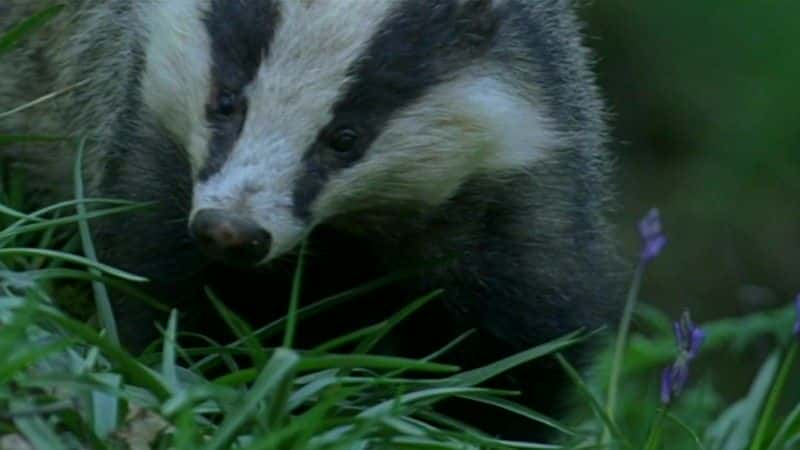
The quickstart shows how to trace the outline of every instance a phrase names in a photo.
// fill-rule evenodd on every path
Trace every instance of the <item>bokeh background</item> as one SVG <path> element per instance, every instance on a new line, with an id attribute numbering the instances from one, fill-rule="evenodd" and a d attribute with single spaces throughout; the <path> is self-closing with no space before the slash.
<path id="1" fill-rule="evenodd" d="M 766 2 L 726 0 L 595 0 L 582 9 L 588 25 L 589 45 L 596 50 L 601 85 L 612 108 L 614 135 L 613 149 L 618 161 L 618 183 L 621 205 L 615 217 L 623 250 L 632 260 L 640 247 L 634 224 L 652 206 L 660 207 L 670 245 L 647 273 L 642 297 L 675 317 L 687 306 L 699 321 L 744 314 L 789 303 L 800 290 L 800 0 L 774 0 Z M 715 362 L 716 369 L 733 375 L 724 381 L 730 395 L 736 395 L 749 384 L 761 358 L 756 348 L 748 359 L 731 359 Z"/>

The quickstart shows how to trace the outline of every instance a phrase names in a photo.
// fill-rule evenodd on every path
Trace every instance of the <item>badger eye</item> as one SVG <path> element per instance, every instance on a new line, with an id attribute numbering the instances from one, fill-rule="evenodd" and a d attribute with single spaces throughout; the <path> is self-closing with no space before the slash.
<path id="1" fill-rule="evenodd" d="M 330 140 L 330 147 L 337 152 L 343 153 L 353 151 L 358 143 L 359 135 L 355 130 L 348 128 L 343 128 L 335 131 Z"/>
<path id="2" fill-rule="evenodd" d="M 216 99 L 213 110 L 216 115 L 226 117 L 231 116 L 241 111 L 243 104 L 243 100 L 240 94 L 230 91 L 222 91 Z"/>

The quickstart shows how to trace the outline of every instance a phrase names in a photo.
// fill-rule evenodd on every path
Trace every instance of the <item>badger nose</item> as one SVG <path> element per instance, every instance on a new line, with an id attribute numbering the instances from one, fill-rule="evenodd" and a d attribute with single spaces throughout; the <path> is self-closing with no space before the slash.
<path id="1" fill-rule="evenodd" d="M 198 211 L 192 219 L 190 226 L 190 233 L 202 251 L 212 258 L 224 262 L 240 266 L 252 266 L 264 259 L 269 252 L 272 239 L 269 233 L 253 221 L 230 212 L 216 209 L 204 209 Z"/>

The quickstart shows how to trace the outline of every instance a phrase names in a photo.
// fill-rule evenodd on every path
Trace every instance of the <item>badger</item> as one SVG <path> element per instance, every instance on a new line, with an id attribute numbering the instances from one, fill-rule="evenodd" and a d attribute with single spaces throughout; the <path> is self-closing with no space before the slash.
<path id="1" fill-rule="evenodd" d="M 147 292 L 182 311 L 184 322 L 208 333 L 221 328 L 203 290 L 210 286 L 230 307 L 257 325 L 284 315 L 299 243 L 308 241 L 302 298 L 309 303 L 405 268 L 415 273 L 300 327 L 300 337 L 309 341 L 379 319 L 424 294 L 441 289 L 441 295 L 394 330 L 389 350 L 405 356 L 423 356 L 472 329 L 473 333 L 445 357 L 465 368 L 476 367 L 579 329 L 598 329 L 616 314 L 618 267 L 608 216 L 612 203 L 605 106 L 598 92 L 573 1 L 561 0 L 85 0 L 68 2 L 57 17 L 0 59 L 0 112 L 56 91 L 56 97 L 0 119 L 0 133 L 78 136 L 85 139 L 83 174 L 90 197 L 127 199 L 151 205 L 139 212 L 107 217 L 91 223 L 100 261 L 148 277 Z M 75 144 L 52 143 L 5 148 L 4 157 L 27 172 L 31 197 L 53 199 L 71 195 Z M 494 382 L 498 386 L 521 391 L 524 404 L 552 413 L 563 398 L 564 376 L 551 359 L 519 367 Z M 124 344 L 137 351 L 157 336 L 158 312 L 115 291 L 114 304 Z M 524 436 L 529 425 L 492 411 L 463 407 L 456 413 L 500 436 Z M 49 5 L 47 0 L 3 0 L 0 30 Z"/>

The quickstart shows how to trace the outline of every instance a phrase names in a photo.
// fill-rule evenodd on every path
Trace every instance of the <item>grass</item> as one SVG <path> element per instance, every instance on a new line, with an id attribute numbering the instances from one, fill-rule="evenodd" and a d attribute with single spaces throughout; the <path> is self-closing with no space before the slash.
<path id="1" fill-rule="evenodd" d="M 229 449 L 538 449 L 620 449 L 795 450 L 800 448 L 800 400 L 790 387 L 797 374 L 798 339 L 791 334 L 795 311 L 792 307 L 702 324 L 707 337 L 700 359 L 710 352 L 739 357 L 757 341 L 774 347 L 743 397 L 726 401 L 715 391 L 713 376 L 698 377 L 692 367 L 692 384 L 667 405 L 659 401 L 658 373 L 679 354 L 672 339 L 672 319 L 638 300 L 638 288 L 646 275 L 643 267 L 638 271 L 627 301 L 627 315 L 616 339 L 596 355 L 596 369 L 588 375 L 579 373 L 562 357 L 557 358 L 575 387 L 575 413 L 560 422 L 514 402 L 512 394 L 481 387 L 487 379 L 526 362 L 557 353 L 583 339 L 600 339 L 575 333 L 470 372 L 435 362 L 462 338 L 424 359 L 412 360 L 370 353 L 377 343 L 395 326 L 439 293 L 412 300 L 394 316 L 303 352 L 292 347 L 302 321 L 392 280 L 383 279 L 301 309 L 302 257 L 285 318 L 254 331 L 209 292 L 208 297 L 238 339 L 227 345 L 209 341 L 205 347 L 187 348 L 178 344 L 181 325 L 174 311 L 159 341 L 138 358 L 119 347 L 106 287 L 124 288 L 121 280 L 141 283 L 144 279 L 98 262 L 90 238 L 91 220 L 110 214 L 124 214 L 142 206 L 109 199 L 85 198 L 79 171 L 75 172 L 75 199 L 28 213 L 19 175 L 3 170 L 0 178 L 0 448 L 53 450 L 86 448 Z M 438 413 L 432 405 L 453 396 L 485 404 L 489 415 L 494 408 L 509 411 L 553 429 L 556 444 L 499 441 Z M 0 57 L 58 11 L 49 9 L 0 37 Z M 94 299 L 91 323 L 63 311 L 86 299 Z M 0 137 L 0 145 L 64 138 L 8 135 Z M 264 348 L 259 338 L 284 334 L 282 347 Z M 225 367 L 224 375 L 208 376 L 210 367 Z M 336 352 L 345 345 L 358 349 L 346 354 Z"/>

